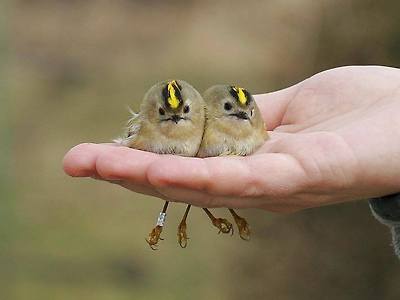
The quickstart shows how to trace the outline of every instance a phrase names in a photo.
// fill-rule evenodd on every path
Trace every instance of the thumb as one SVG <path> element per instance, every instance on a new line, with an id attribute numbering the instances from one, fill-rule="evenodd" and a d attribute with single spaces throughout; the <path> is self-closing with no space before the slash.
<path id="1" fill-rule="evenodd" d="M 260 110 L 268 130 L 272 130 L 281 124 L 288 106 L 290 102 L 295 96 L 299 88 L 299 84 L 277 91 L 269 93 L 263 94 L 254 95 L 254 97 Z"/>

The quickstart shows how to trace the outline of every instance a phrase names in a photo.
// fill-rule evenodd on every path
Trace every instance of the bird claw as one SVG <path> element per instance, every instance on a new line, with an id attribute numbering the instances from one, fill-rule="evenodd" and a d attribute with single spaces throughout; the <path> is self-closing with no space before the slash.
<path id="1" fill-rule="evenodd" d="M 157 248 L 159 240 L 163 240 L 160 236 L 162 232 L 162 226 L 157 225 L 155 228 L 153 228 L 149 235 L 148 239 L 146 239 L 147 242 L 152 250 L 158 250 Z"/>
<path id="2" fill-rule="evenodd" d="M 248 241 L 250 240 L 250 233 L 251 235 L 250 227 L 248 223 L 245 219 L 241 217 L 238 217 L 234 219 L 236 223 L 239 231 L 239 235 L 241 239 Z"/>
<path id="3" fill-rule="evenodd" d="M 230 233 L 233 235 L 233 227 L 231 223 L 227 220 L 222 218 L 215 218 L 212 222 L 214 226 L 218 228 L 219 230 L 218 234 L 222 233 L 221 232 L 225 234 Z"/>
<path id="4" fill-rule="evenodd" d="M 181 247 L 182 248 L 186 248 L 187 244 L 187 240 L 189 239 L 187 235 L 187 231 L 186 230 L 187 226 L 185 221 L 183 219 L 182 222 L 179 224 L 178 229 L 177 235 L 178 237 L 178 242 Z"/>
<path id="5" fill-rule="evenodd" d="M 247 221 L 243 218 L 236 214 L 236 213 L 234 210 L 230 209 L 230 211 L 238 228 L 239 232 L 239 235 L 241 239 L 248 241 L 250 240 L 250 233 L 251 235 L 250 227 Z"/>

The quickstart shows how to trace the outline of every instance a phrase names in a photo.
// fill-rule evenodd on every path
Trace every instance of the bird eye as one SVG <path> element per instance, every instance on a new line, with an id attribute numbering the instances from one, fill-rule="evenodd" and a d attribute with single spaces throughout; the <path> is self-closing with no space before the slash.
<path id="1" fill-rule="evenodd" d="M 232 104 L 228 102 L 227 101 L 224 105 L 224 109 L 228 111 L 232 109 Z"/>
<path id="2" fill-rule="evenodd" d="M 165 113 L 164 109 L 160 107 L 159 110 L 159 114 L 161 115 L 165 115 Z"/>
<path id="3" fill-rule="evenodd" d="M 187 113 L 191 110 L 190 109 L 188 105 L 184 106 L 183 112 L 186 114 Z"/>

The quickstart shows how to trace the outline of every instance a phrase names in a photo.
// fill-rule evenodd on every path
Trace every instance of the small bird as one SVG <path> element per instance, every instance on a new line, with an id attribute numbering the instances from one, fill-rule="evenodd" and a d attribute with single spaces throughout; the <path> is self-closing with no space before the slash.
<path id="1" fill-rule="evenodd" d="M 182 80 L 171 80 L 158 83 L 151 87 L 145 95 L 141 105 L 139 113 L 132 113 L 132 117 L 129 119 L 126 134 L 121 138 L 115 140 L 118 144 L 132 148 L 162 154 L 172 154 L 191 157 L 197 154 L 202 139 L 205 122 L 205 104 L 203 99 L 199 92 L 188 83 Z M 155 250 L 159 241 L 164 224 L 169 201 L 166 201 L 157 221 L 156 227 L 150 232 L 149 236 L 146 240 L 152 249 Z M 186 228 L 177 229 L 186 231 L 177 234 L 181 236 L 187 239 Z"/>
<path id="2" fill-rule="evenodd" d="M 236 155 L 243 156 L 251 154 L 259 148 L 265 141 L 268 137 L 267 130 L 259 109 L 252 95 L 245 89 L 240 87 L 228 85 L 214 85 L 204 92 L 203 97 L 206 104 L 206 121 L 203 138 L 197 156 L 202 158 L 206 157 Z M 246 240 L 250 239 L 250 229 L 246 220 L 235 213 L 234 209 L 228 209 L 233 217 L 238 228 L 240 237 Z M 221 230 L 217 223 L 215 218 L 205 209 L 213 224 Z M 228 229 L 230 224 L 227 224 Z"/>

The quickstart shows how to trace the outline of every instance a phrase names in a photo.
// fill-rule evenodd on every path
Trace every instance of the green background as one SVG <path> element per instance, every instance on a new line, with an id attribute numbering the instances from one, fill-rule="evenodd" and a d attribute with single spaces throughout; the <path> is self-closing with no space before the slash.
<path id="1" fill-rule="evenodd" d="M 290 215 L 281 215 L 255 210 L 240 211 L 250 221 L 254 233 L 251 243 L 242 242 L 237 236 L 218 236 L 201 210 L 193 208 L 189 220 L 190 245 L 184 251 L 176 244 L 176 228 L 185 207 L 181 204 L 172 205 L 160 250 L 155 252 L 150 250 L 144 240 L 153 224 L 163 202 L 158 199 L 142 196 L 103 182 L 67 177 L 62 170 L 62 159 L 69 147 L 82 142 L 107 142 L 119 135 L 128 116 L 127 105 L 137 110 L 143 94 L 155 82 L 168 78 L 182 78 L 202 90 L 215 83 L 234 83 L 246 87 L 255 94 L 284 88 L 328 68 L 352 64 L 400 65 L 400 6 L 398 1 L 331 0 L 315 1 L 127 1 L 70 1 L 19 0 L 0 2 L 0 299 L 24 299 L 269 299 L 399 299 L 400 264 L 391 251 L 389 231 L 372 218 L 366 202 L 362 201 L 309 210 Z M 217 215 L 228 216 L 226 210 L 218 209 Z"/>

